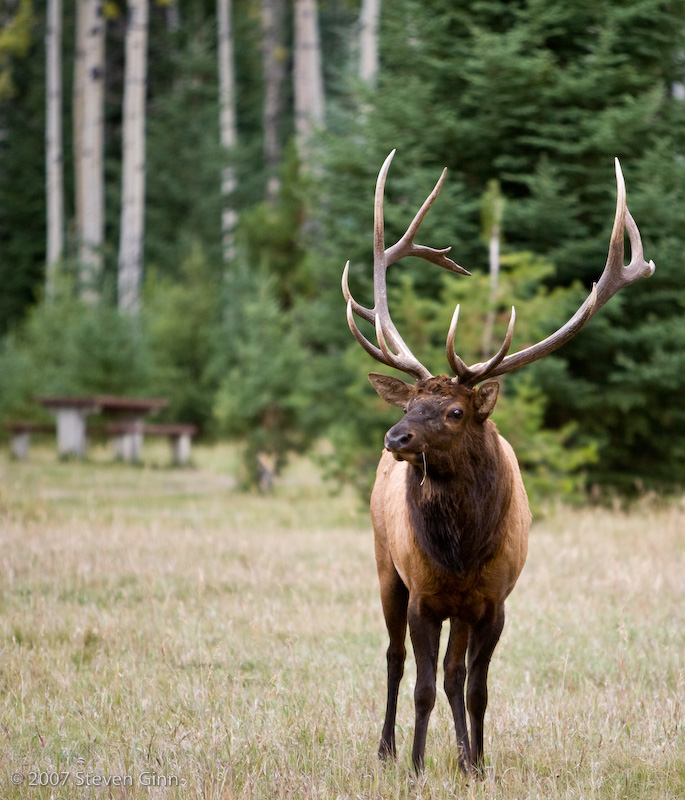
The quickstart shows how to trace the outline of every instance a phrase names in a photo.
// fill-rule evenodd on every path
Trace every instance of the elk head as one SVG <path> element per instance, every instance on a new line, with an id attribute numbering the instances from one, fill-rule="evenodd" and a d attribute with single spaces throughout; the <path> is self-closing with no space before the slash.
<path id="1" fill-rule="evenodd" d="M 576 313 L 559 329 L 545 339 L 509 355 L 516 315 L 513 307 L 503 345 L 489 360 L 468 366 L 455 352 L 454 343 L 460 307 L 455 309 L 447 336 L 446 353 L 454 377 L 443 376 L 433 377 L 411 352 L 394 325 L 389 314 L 386 281 L 386 273 L 389 266 L 406 256 L 414 256 L 436 264 L 454 273 L 469 275 L 467 271 L 446 256 L 451 248 L 437 249 L 415 244 L 414 240 L 420 225 L 439 192 L 446 176 L 446 169 L 398 243 L 386 249 L 384 241 L 383 203 L 384 188 L 390 164 L 395 154 L 393 149 L 380 170 L 376 186 L 374 212 L 374 308 L 363 307 L 351 296 L 348 283 L 349 261 L 345 267 L 342 279 L 343 294 L 347 302 L 347 319 L 351 332 L 364 349 L 378 361 L 408 374 L 417 381 L 414 385 L 377 373 L 370 373 L 369 377 L 378 394 L 389 404 L 404 408 L 406 416 L 385 435 L 385 446 L 398 460 L 405 460 L 426 471 L 426 453 L 430 452 L 431 470 L 440 469 L 442 451 L 453 450 L 459 437 L 476 437 L 494 408 L 499 390 L 497 382 L 487 380 L 510 372 L 545 356 L 568 342 L 616 292 L 643 277 L 649 277 L 655 270 L 654 262 L 645 262 L 639 230 L 627 208 L 625 185 L 619 162 L 615 160 L 617 187 L 617 206 L 606 265 L 598 281 Z M 355 315 L 375 326 L 377 346 L 370 342 L 357 327 Z M 624 234 L 627 230 L 631 247 L 631 262 L 624 265 Z"/>

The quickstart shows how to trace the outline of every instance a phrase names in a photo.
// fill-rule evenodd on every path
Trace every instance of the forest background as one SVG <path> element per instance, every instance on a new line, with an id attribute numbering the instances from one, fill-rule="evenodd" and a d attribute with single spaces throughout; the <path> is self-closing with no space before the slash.
<path id="1" fill-rule="evenodd" d="M 512 303 L 518 311 L 514 350 L 547 335 L 571 315 L 604 265 L 615 205 L 614 156 L 621 158 L 630 205 L 657 273 L 617 296 L 583 332 L 557 354 L 505 379 L 495 421 L 515 447 L 532 492 L 581 496 L 591 488 L 629 493 L 673 489 L 685 483 L 685 264 L 685 1 L 437 0 L 172 0 L 165 2 L 98 0 L 3 0 L 0 16 L 0 422 L 38 417 L 38 395 L 95 393 L 152 395 L 169 398 L 168 419 L 197 423 L 204 438 L 233 437 L 245 445 L 245 482 L 255 481 L 257 452 L 271 454 L 279 467 L 292 451 L 314 451 L 331 476 L 368 490 L 385 429 L 397 415 L 372 392 L 365 373 L 377 367 L 350 337 L 339 283 L 343 265 L 350 259 L 353 296 L 371 302 L 372 197 L 377 170 L 391 149 L 398 148 L 386 191 L 386 243 L 399 237 L 446 165 L 449 177 L 419 236 L 421 243 L 452 248 L 452 257 L 473 273 L 466 279 L 411 260 L 390 271 L 392 316 L 419 358 L 435 373 L 445 372 L 444 341 L 454 304 L 463 303 L 456 351 L 470 363 L 499 345 Z M 499 284 L 492 290 L 490 243 L 501 249 Z"/>

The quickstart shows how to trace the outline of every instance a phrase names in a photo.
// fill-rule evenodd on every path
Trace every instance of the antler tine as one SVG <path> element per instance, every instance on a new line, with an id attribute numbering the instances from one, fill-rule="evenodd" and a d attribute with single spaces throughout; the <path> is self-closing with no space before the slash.
<path id="1" fill-rule="evenodd" d="M 396 354 L 391 351 L 387 343 L 383 329 L 380 321 L 380 317 L 377 314 L 375 322 L 376 336 L 386 364 L 409 374 L 416 379 L 430 377 L 430 373 L 415 358 L 411 353 L 407 356 L 402 354 Z"/>
<path id="2" fill-rule="evenodd" d="M 380 362 L 406 372 L 416 379 L 430 377 L 424 367 L 411 356 L 406 357 L 392 353 L 386 341 L 378 315 L 375 318 L 375 329 L 380 348 L 376 347 L 361 333 L 354 320 L 353 305 L 354 300 L 350 298 L 347 303 L 346 313 L 348 325 L 354 337 L 369 354 Z"/>
<path id="3" fill-rule="evenodd" d="M 350 306 L 352 311 L 370 323 L 374 324 L 375 315 L 373 311 L 362 306 L 353 298 L 350 291 L 348 282 L 350 262 L 347 260 L 342 277 L 342 288 L 345 301 Z"/>
<path id="4" fill-rule="evenodd" d="M 512 306 L 510 318 L 506 334 L 503 343 L 497 353 L 486 362 L 467 366 L 463 361 L 454 351 L 454 341 L 460 308 L 458 304 L 453 315 L 447 338 L 447 359 L 462 385 L 473 385 L 485 377 L 490 376 L 496 367 L 500 364 L 507 354 L 511 346 L 516 318 L 515 308 Z"/>
<path id="5" fill-rule="evenodd" d="M 455 273 L 470 276 L 470 272 L 445 256 L 452 248 L 437 249 L 415 244 L 414 239 L 422 222 L 441 190 L 447 174 L 447 168 L 444 168 L 432 191 L 426 199 L 400 240 L 385 251 L 386 263 L 386 268 L 404 257 L 411 256 L 422 258 Z M 385 182 L 385 174 L 382 181 Z"/>
<path id="6" fill-rule="evenodd" d="M 447 257 L 450 248 L 438 249 L 415 244 L 414 239 L 419 227 L 440 191 L 446 177 L 446 170 L 443 171 L 433 190 L 424 202 L 404 234 L 397 243 L 386 249 L 384 239 L 384 190 L 388 172 L 396 151 L 394 149 L 385 160 L 379 172 L 376 186 L 374 204 L 374 305 L 372 309 L 362 306 L 353 298 L 349 289 L 349 261 L 342 275 L 342 287 L 347 306 L 348 323 L 353 334 L 367 352 L 380 362 L 406 372 L 416 378 L 429 378 L 431 374 L 413 355 L 399 333 L 390 316 L 388 304 L 386 276 L 388 266 L 407 256 L 414 256 L 438 265 L 452 272 L 469 275 L 470 273 Z M 359 330 L 353 318 L 354 314 L 376 326 L 379 348 L 372 344 Z"/>
<path id="7" fill-rule="evenodd" d="M 546 356 L 570 340 L 605 303 L 621 289 L 644 277 L 650 277 L 656 269 L 653 261 L 645 262 L 643 254 L 643 247 L 638 228 L 627 207 L 625 184 L 619 161 L 615 158 L 615 166 L 617 186 L 617 205 L 606 264 L 598 282 L 594 284 L 589 295 L 570 320 L 549 337 L 514 354 L 504 356 L 494 363 L 492 358 L 487 364 L 468 367 L 463 379 L 456 370 L 460 383 L 472 385 L 487 377 L 495 377 L 512 371 Z M 624 235 L 627 228 L 631 249 L 631 262 L 624 266 Z"/>
<path id="8" fill-rule="evenodd" d="M 346 313 L 348 326 L 354 337 L 371 356 L 383 363 L 387 363 L 381 350 L 370 342 L 361 332 L 357 326 L 354 317 L 353 301 L 351 297 L 347 302 Z"/>
<path id="9" fill-rule="evenodd" d="M 650 277 L 655 269 L 654 261 L 645 262 L 641 237 L 637 226 L 627 207 L 625 183 L 619 160 L 615 158 L 615 167 L 617 186 L 617 206 L 607 260 L 604 270 L 597 284 L 598 298 L 597 310 L 605 304 L 616 292 L 643 277 Z M 624 265 L 624 234 L 627 228 L 631 249 L 631 259 L 628 265 Z"/>
<path id="10" fill-rule="evenodd" d="M 454 311 L 451 321 L 446 342 L 446 353 L 449 364 L 452 369 L 461 381 L 465 380 L 469 373 L 469 369 L 465 363 L 456 353 L 454 349 L 454 341 L 460 310 L 460 306 L 458 303 Z"/>

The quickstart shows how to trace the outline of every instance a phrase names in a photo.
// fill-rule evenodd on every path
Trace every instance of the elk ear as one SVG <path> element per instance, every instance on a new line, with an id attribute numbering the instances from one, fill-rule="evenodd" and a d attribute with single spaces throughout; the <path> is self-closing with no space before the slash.
<path id="1" fill-rule="evenodd" d="M 384 374 L 372 372 L 367 375 L 374 388 L 381 398 L 386 402 L 391 405 L 399 407 L 404 407 L 413 394 L 414 388 L 412 384 L 409 384 L 401 380 Z"/>
<path id="2" fill-rule="evenodd" d="M 499 384 L 495 381 L 490 381 L 477 388 L 475 391 L 474 406 L 476 419 L 481 422 L 485 421 L 490 415 L 494 409 L 498 397 L 499 389 Z"/>

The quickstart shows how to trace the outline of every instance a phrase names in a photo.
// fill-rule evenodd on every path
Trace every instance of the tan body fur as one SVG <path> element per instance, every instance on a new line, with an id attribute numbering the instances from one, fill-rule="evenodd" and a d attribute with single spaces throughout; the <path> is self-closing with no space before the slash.
<path id="1" fill-rule="evenodd" d="M 383 452 L 377 471 L 371 502 L 371 514 L 375 538 L 375 551 L 379 580 L 382 588 L 385 579 L 396 570 L 410 594 L 410 601 L 434 606 L 444 612 L 444 618 L 458 616 L 468 622 L 481 616 L 483 603 L 502 603 L 513 589 L 526 560 L 531 515 L 516 456 L 508 442 L 500 435 L 499 440 L 511 472 L 510 479 L 514 487 L 509 512 L 503 520 L 497 534 L 501 541 L 501 547 L 497 555 L 475 576 L 466 582 L 438 575 L 418 545 L 411 523 L 407 503 L 403 502 L 407 473 L 411 466 L 405 461 L 397 462 L 388 450 Z"/>

